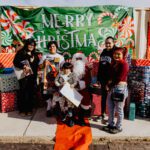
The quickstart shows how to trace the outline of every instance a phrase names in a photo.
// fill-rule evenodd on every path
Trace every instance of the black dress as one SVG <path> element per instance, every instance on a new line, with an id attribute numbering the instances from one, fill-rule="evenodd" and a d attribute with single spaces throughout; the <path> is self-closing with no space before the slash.
<path id="1" fill-rule="evenodd" d="M 20 113 L 25 112 L 23 113 L 32 112 L 34 101 L 34 96 L 36 89 L 37 84 L 36 82 L 37 76 L 37 72 L 39 60 L 37 53 L 36 53 L 34 49 L 29 55 L 28 51 L 24 48 L 23 49 L 17 52 L 13 61 L 14 66 L 18 68 L 23 69 L 23 64 L 21 62 L 24 60 L 28 60 L 30 65 L 33 72 L 33 74 L 25 77 L 25 78 L 19 80 L 20 90 L 19 89 L 18 100 L 18 108 Z"/>

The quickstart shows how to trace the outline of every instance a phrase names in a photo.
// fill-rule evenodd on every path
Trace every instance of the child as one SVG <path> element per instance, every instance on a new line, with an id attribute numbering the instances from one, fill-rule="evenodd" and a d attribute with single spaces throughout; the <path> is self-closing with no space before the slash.
<path id="1" fill-rule="evenodd" d="M 67 62 L 65 62 L 62 67 L 62 72 L 59 73 L 55 79 L 55 84 L 56 86 L 61 88 L 62 87 L 66 84 L 64 83 L 69 83 L 71 88 L 74 88 L 77 84 L 77 79 L 75 75 L 72 71 L 72 67 L 73 67 L 71 63 Z M 67 122 L 70 127 L 72 127 L 74 125 L 75 113 L 74 111 L 75 105 L 68 100 L 68 99 L 63 96 L 62 96 L 60 100 L 59 101 L 60 106 L 63 116 L 63 117 L 62 121 L 66 121 L 67 118 Z M 52 102 L 54 105 L 54 98 Z"/>

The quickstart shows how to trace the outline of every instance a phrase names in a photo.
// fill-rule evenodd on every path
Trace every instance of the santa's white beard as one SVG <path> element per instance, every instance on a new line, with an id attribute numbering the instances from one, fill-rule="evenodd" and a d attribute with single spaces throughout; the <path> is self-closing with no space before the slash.
<path id="1" fill-rule="evenodd" d="M 82 78 L 85 74 L 85 63 L 83 61 L 79 60 L 78 60 L 74 62 L 73 63 L 73 71 L 76 75 L 78 79 L 82 79 Z"/>

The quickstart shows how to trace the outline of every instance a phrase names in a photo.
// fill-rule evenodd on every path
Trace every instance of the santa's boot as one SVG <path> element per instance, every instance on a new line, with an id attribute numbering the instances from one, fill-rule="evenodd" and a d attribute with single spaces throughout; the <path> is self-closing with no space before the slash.
<path id="1" fill-rule="evenodd" d="M 78 116 L 78 122 L 80 126 L 85 126 L 86 124 L 84 120 L 84 118 L 85 114 L 84 109 L 80 108 Z"/>
<path id="2" fill-rule="evenodd" d="M 72 108 L 69 108 L 68 111 L 68 116 L 67 114 L 68 118 L 68 126 L 72 127 L 72 125 L 73 127 L 75 123 L 74 122 L 74 117 Z"/>

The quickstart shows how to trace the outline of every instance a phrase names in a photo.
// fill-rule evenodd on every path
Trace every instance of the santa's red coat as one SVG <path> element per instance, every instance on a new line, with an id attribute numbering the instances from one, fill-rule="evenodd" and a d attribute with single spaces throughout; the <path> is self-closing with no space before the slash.
<path id="1" fill-rule="evenodd" d="M 83 98 L 80 105 L 81 105 L 82 108 L 87 110 L 88 109 L 91 107 L 91 94 L 88 90 L 89 85 L 90 87 L 91 79 L 91 71 L 86 65 L 85 71 L 85 75 L 83 79 L 81 79 L 85 81 L 86 88 L 82 90 L 79 91 L 80 93 L 83 97 Z"/>

